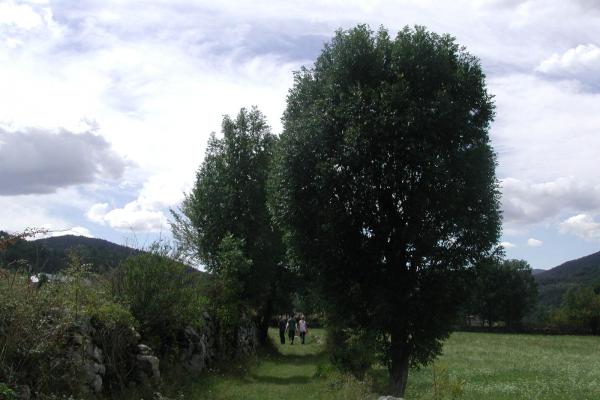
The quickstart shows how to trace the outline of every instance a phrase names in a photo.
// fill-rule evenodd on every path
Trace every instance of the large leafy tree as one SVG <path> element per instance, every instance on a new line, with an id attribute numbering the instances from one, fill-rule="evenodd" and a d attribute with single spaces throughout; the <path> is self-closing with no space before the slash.
<path id="1" fill-rule="evenodd" d="M 274 178 L 277 188 L 276 214 L 300 269 L 318 280 L 328 301 L 330 313 L 340 315 L 347 326 L 370 331 L 379 336 L 383 357 L 389 366 L 392 390 L 404 394 L 410 365 L 430 362 L 439 353 L 464 296 L 464 271 L 494 246 L 498 239 L 500 222 L 499 195 L 495 172 L 495 156 L 490 144 L 488 129 L 493 116 L 493 107 L 478 60 L 456 44 L 453 37 L 431 33 L 420 27 L 401 30 L 393 40 L 383 28 L 375 34 L 363 25 L 347 31 L 339 31 L 311 67 L 297 72 L 283 118 L 284 130 L 280 138 L 281 152 Z"/>
<path id="2" fill-rule="evenodd" d="M 178 212 L 173 213 L 175 221 L 172 226 L 175 237 L 189 254 L 201 261 L 211 273 L 227 285 L 228 294 L 220 298 L 235 298 L 235 302 L 254 314 L 259 328 L 259 340 L 266 341 L 269 320 L 279 297 L 287 295 L 284 289 L 285 282 L 281 276 L 284 272 L 281 267 L 282 249 L 281 235 L 272 223 L 267 206 L 267 193 L 266 184 L 273 157 L 277 138 L 271 133 L 263 115 L 254 107 L 250 110 L 242 109 L 235 119 L 225 116 L 222 125 L 223 138 L 218 138 L 213 134 L 209 141 L 204 160 L 198 171 L 194 188 L 185 198 Z M 228 307 L 235 310 L 240 307 Z"/>

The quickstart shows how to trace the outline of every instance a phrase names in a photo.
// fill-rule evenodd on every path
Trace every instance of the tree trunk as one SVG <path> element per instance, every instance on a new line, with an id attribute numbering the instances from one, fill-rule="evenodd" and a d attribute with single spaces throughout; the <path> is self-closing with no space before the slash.
<path id="1" fill-rule="evenodd" d="M 406 389 L 409 369 L 409 354 L 406 342 L 406 335 L 397 333 L 393 333 L 391 337 L 391 353 L 390 387 L 393 395 L 403 397 Z"/>
<path id="2" fill-rule="evenodd" d="M 268 301 L 264 306 L 260 314 L 257 319 L 257 338 L 260 346 L 266 345 L 268 341 L 268 330 L 272 314 L 272 309 L 273 309 L 271 301 Z"/>
<path id="3" fill-rule="evenodd" d="M 259 320 L 257 324 L 257 337 L 258 341 L 261 346 L 266 344 L 268 340 L 268 338 L 269 318 L 265 316 L 262 316 Z"/>

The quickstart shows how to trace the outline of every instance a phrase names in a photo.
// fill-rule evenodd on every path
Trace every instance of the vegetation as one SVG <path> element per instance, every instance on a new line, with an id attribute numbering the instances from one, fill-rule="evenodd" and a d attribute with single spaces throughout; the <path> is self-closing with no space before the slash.
<path id="1" fill-rule="evenodd" d="M 394 392 L 403 395 L 406 385 L 409 365 L 426 364 L 439 354 L 464 296 L 464 270 L 495 246 L 499 235 L 500 219 L 494 155 L 489 142 L 488 130 L 493 114 L 491 96 L 486 92 L 483 74 L 477 60 L 466 52 L 449 36 L 439 36 L 420 28 L 402 30 L 393 40 L 383 28 L 376 35 L 363 25 L 347 31 L 339 31 L 324 49 L 312 68 L 299 72 L 289 93 L 281 142 L 281 155 L 274 178 L 278 192 L 277 215 L 299 268 L 308 276 L 317 278 L 330 305 L 329 313 L 345 316 L 346 326 L 370 332 L 378 337 L 379 351 L 389 368 Z"/>
<path id="2" fill-rule="evenodd" d="M 156 246 L 149 251 L 127 259 L 119 269 L 103 275 L 92 273 L 89 265 L 83 264 L 75 251 L 70 253 L 68 266 L 60 274 L 50 277 L 42 274 L 37 282 L 32 280 L 26 266 L 12 265 L 10 270 L 0 268 L 0 387 L 5 398 L 11 392 L 18 393 L 17 387 L 27 387 L 35 398 L 51 398 L 56 394 L 82 395 L 83 383 L 87 381 L 86 362 L 83 356 L 78 354 L 82 341 L 91 340 L 102 348 L 104 369 L 103 386 L 111 393 L 119 393 L 137 380 L 134 374 L 135 353 L 131 351 L 139 342 L 138 329 L 145 344 L 152 344 L 164 360 L 172 359 L 178 352 L 176 336 L 187 326 L 198 327 L 206 305 L 204 276 L 169 257 L 164 247 Z M 5 239 L 0 245 L 7 248 L 19 240 Z"/>
<path id="3" fill-rule="evenodd" d="M 106 286 L 101 278 L 92 274 L 74 255 L 69 266 L 59 280 L 48 281 L 40 280 L 37 284 L 32 283 L 28 274 L 17 270 L 9 271 L 0 269 L 0 382 L 10 385 L 27 385 L 33 394 L 40 398 L 51 393 L 77 394 L 85 378 L 82 371 L 82 361 L 68 352 L 75 331 L 90 323 L 94 326 L 98 341 L 106 343 L 107 384 L 111 387 L 123 387 L 123 381 L 127 379 L 128 366 L 123 363 L 122 354 L 132 340 L 135 321 L 128 309 L 115 302 L 106 290 Z"/>
<path id="4" fill-rule="evenodd" d="M 187 326 L 197 327 L 201 325 L 202 316 L 207 301 L 200 289 L 202 284 L 202 276 L 189 270 L 188 267 L 169 257 L 167 248 L 156 246 L 152 251 L 127 259 L 120 268 L 111 275 L 111 292 L 118 302 L 126 306 L 138 323 L 140 331 L 146 342 L 161 354 L 165 354 L 176 345 L 177 334 L 181 332 Z"/>
<path id="5" fill-rule="evenodd" d="M 539 289 L 539 301 L 542 307 L 549 308 L 559 307 L 562 303 L 563 297 L 569 289 L 593 285 L 595 282 L 600 281 L 600 252 L 598 252 L 584 257 L 566 262 L 558 266 L 535 276 Z"/>
<path id="6" fill-rule="evenodd" d="M 56 274 L 66 268 L 69 264 L 69 256 L 70 252 L 76 252 L 82 263 L 90 265 L 93 272 L 105 272 L 118 266 L 126 259 L 141 252 L 129 247 L 123 246 L 100 239 L 69 235 L 32 240 L 27 240 L 23 237 L 16 236 L 0 231 L 0 240 L 11 238 L 11 245 L 4 249 L 0 249 L 0 266 L 14 267 L 18 265 L 26 265 L 30 273 Z M 27 239 L 33 239 L 32 235 Z"/>
<path id="7" fill-rule="evenodd" d="M 597 335 L 600 333 L 600 285 L 596 283 L 595 287 L 589 286 L 571 289 L 564 295 L 562 306 L 553 312 L 551 321 L 561 327 L 574 328 L 583 332 L 588 332 Z"/>
<path id="8" fill-rule="evenodd" d="M 328 367 L 328 356 L 323 353 L 324 345 L 324 330 L 312 330 L 305 345 L 285 345 L 273 344 L 274 348 L 264 348 L 257 361 L 251 361 L 240 369 L 231 365 L 217 374 L 212 374 L 184 388 L 183 397 L 189 399 L 223 400 L 228 399 L 256 399 L 264 400 L 303 397 L 319 399 L 350 399 L 363 400 L 369 397 L 368 387 L 350 376 L 338 373 Z M 270 336 L 274 344 L 277 340 L 275 330 L 270 330 Z"/>
<path id="9" fill-rule="evenodd" d="M 278 303 L 288 295 L 284 284 L 290 280 L 281 279 L 282 274 L 283 248 L 280 234 L 272 222 L 267 205 L 267 179 L 271 166 L 277 138 L 271 132 L 262 114 L 255 108 L 249 111 L 242 109 L 235 120 L 227 116 L 223 119 L 222 130 L 223 136 L 220 140 L 213 134 L 210 139 L 204 160 L 197 173 L 196 183 L 191 193 L 187 195 L 178 212 L 173 212 L 174 219 L 173 232 L 180 244 L 190 255 L 204 264 L 207 269 L 231 288 L 236 287 L 237 299 L 232 299 L 236 304 L 246 306 L 250 312 L 255 314 L 261 342 L 266 342 L 268 325 Z M 233 309 L 229 304 L 220 309 Z"/>
<path id="10" fill-rule="evenodd" d="M 486 322 L 491 328 L 498 321 L 503 321 L 506 327 L 511 328 L 520 324 L 525 315 L 530 311 L 537 301 L 537 286 L 528 263 L 523 260 L 500 260 L 496 258 L 489 258 L 477 264 L 474 270 L 475 274 L 474 287 L 472 294 L 470 311 L 479 316 L 482 323 Z"/>
<path id="11" fill-rule="evenodd" d="M 593 337 L 466 333 L 459 332 L 451 335 L 444 345 L 443 354 L 430 366 L 411 370 L 411 378 L 406 391 L 406 398 L 417 400 L 481 400 L 555 400 L 572 399 L 591 400 L 600 397 L 600 351 Z M 257 361 L 241 365 L 230 365 L 230 369 L 206 376 L 202 380 L 171 388 L 167 395 L 175 397 L 178 393 L 187 399 L 229 400 L 240 399 L 282 399 L 303 396 L 322 400 L 345 399 L 376 399 L 387 393 L 386 369 L 377 365 L 366 373 L 363 381 L 338 372 L 330 364 L 323 339 L 326 331 L 312 330 L 305 347 L 274 344 L 276 350 L 261 354 Z M 276 332 L 271 330 L 270 334 L 276 344 Z"/>

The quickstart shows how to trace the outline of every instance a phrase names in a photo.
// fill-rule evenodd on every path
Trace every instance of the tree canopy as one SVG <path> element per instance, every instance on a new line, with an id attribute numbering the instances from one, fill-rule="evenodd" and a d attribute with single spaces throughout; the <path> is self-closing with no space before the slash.
<path id="1" fill-rule="evenodd" d="M 380 351 L 389 367 L 393 389 L 400 394 L 404 394 L 409 364 L 426 363 L 438 354 L 464 296 L 463 271 L 491 249 L 498 239 L 500 226 L 499 195 L 495 172 L 495 157 L 488 135 L 489 124 L 494 116 L 492 98 L 487 92 L 479 62 L 447 35 L 439 36 L 420 27 L 402 29 L 394 40 L 383 27 L 375 34 L 366 25 L 337 33 L 311 67 L 298 72 L 288 96 L 277 168 L 273 176 L 277 199 L 273 202 L 278 222 L 284 230 L 296 265 L 307 276 L 319 283 L 328 302 L 330 314 L 344 315 L 347 325 L 379 334 Z"/>
<path id="2" fill-rule="evenodd" d="M 200 260 L 208 270 L 227 283 L 228 291 L 226 298 L 236 299 L 236 304 L 243 304 L 256 315 L 261 340 L 266 340 L 266 333 L 276 297 L 285 293 L 282 287 L 284 280 L 277 278 L 285 271 L 281 268 L 282 252 L 281 235 L 272 222 L 267 205 L 267 190 L 266 185 L 277 139 L 271 132 L 261 112 L 254 108 L 250 110 L 242 109 L 235 119 L 225 116 L 222 125 L 223 138 L 218 138 L 213 134 L 209 141 L 204 160 L 198 171 L 194 188 L 185 198 L 179 212 L 174 212 L 173 232 L 175 237 L 188 253 Z M 234 287 L 239 288 L 232 293 Z"/>
<path id="3" fill-rule="evenodd" d="M 525 260 L 500 260 L 496 258 L 488 258 L 477 264 L 475 268 L 474 287 L 472 293 L 471 310 L 490 326 L 499 321 L 503 321 L 507 327 L 511 328 L 520 323 L 523 318 L 532 308 L 535 304 L 538 296 L 537 285 L 533 277 L 531 268 Z"/>

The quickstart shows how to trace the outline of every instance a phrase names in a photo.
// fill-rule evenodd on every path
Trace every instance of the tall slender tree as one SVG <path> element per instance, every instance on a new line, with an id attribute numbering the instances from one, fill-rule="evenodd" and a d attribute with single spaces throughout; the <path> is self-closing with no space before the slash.
<path id="1" fill-rule="evenodd" d="M 300 70 L 289 93 L 283 120 L 284 130 L 280 138 L 281 152 L 274 178 L 277 189 L 277 222 L 285 229 L 288 242 L 301 268 L 319 280 L 328 301 L 330 314 L 344 315 L 348 326 L 370 331 L 379 336 L 381 354 L 389 367 L 392 390 L 401 396 L 405 391 L 410 365 L 427 363 L 439 353 L 464 297 L 463 272 L 491 249 L 498 240 L 500 224 L 499 195 L 495 172 L 495 156 L 490 144 L 488 129 L 493 116 L 492 100 L 485 87 L 484 76 L 477 59 L 469 54 L 448 35 L 439 36 L 420 27 L 400 31 L 394 40 L 383 27 L 376 34 L 364 25 L 347 31 L 339 31 L 325 47 L 313 67 Z"/>
<path id="2" fill-rule="evenodd" d="M 262 113 L 255 107 L 249 111 L 243 108 L 235 119 L 225 116 L 222 125 L 223 138 L 218 138 L 213 134 L 209 140 L 204 160 L 197 173 L 195 186 L 185 198 L 179 210 L 173 213 L 174 221 L 172 225 L 174 236 L 188 253 L 206 266 L 207 270 L 231 283 L 231 279 L 237 279 L 235 286 L 241 289 L 237 293 L 239 304 L 245 304 L 255 316 L 261 341 L 266 342 L 268 325 L 276 297 L 282 295 L 283 283 L 279 278 L 281 274 L 282 246 L 281 235 L 272 223 L 267 206 L 267 192 L 266 185 L 277 139 L 271 132 Z M 245 260 L 242 266 L 234 260 Z"/>

